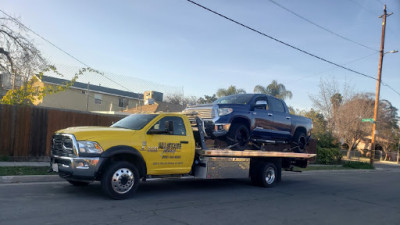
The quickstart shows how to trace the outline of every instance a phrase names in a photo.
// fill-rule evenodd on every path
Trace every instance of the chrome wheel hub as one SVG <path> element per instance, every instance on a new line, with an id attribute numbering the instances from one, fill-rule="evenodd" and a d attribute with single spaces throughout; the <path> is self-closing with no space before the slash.
<path id="1" fill-rule="evenodd" d="M 130 191 L 132 188 L 134 184 L 134 175 L 130 169 L 126 168 L 121 168 L 117 170 L 116 170 L 113 175 L 111 181 L 113 190 L 118 193 L 120 194 L 124 194 Z"/>
<path id="2" fill-rule="evenodd" d="M 267 184 L 272 184 L 274 182 L 275 178 L 275 171 L 272 167 L 268 167 L 266 171 L 266 174 L 265 179 Z"/>

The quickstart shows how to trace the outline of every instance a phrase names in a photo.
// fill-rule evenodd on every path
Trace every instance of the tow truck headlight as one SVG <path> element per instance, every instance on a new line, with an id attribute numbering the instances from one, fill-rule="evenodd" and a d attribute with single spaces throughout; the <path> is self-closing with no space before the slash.
<path id="1" fill-rule="evenodd" d="M 103 150 L 100 145 L 96 142 L 88 141 L 78 141 L 77 144 L 78 142 L 79 153 L 88 154 L 100 154 L 104 151 Z"/>
<path id="2" fill-rule="evenodd" d="M 221 116 L 227 115 L 231 113 L 232 113 L 233 109 L 231 108 L 219 108 L 218 111 L 218 115 Z"/>

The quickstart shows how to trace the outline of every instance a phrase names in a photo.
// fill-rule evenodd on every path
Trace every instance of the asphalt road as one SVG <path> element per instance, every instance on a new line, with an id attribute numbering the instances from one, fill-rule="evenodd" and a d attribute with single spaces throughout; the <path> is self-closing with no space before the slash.
<path id="1" fill-rule="evenodd" d="M 159 180 L 142 183 L 135 196 L 130 199 L 121 201 L 111 200 L 103 195 L 99 183 L 95 183 L 86 187 L 75 187 L 65 182 L 55 182 L 12 184 L 0 184 L 0 225 L 66 224 L 70 225 L 77 224 L 110 224 L 114 225 L 125 224 L 194 224 L 205 224 L 209 225 L 222 224 L 290 224 L 301 225 L 316 224 L 320 225 L 327 224 L 341 225 L 346 224 L 361 225 L 374 224 L 378 225 L 389 224 L 400 224 L 400 168 L 396 169 L 386 168 L 374 171 L 319 171 L 299 173 L 285 173 L 282 182 L 274 188 L 267 189 L 251 186 L 250 182 L 244 179 L 234 180 L 191 180 L 187 179 L 175 180 Z"/>

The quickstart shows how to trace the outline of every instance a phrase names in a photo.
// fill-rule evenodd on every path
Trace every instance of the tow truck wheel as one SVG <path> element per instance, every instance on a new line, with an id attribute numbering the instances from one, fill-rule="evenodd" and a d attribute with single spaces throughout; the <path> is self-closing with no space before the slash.
<path id="1" fill-rule="evenodd" d="M 250 173 L 252 183 L 259 186 L 268 188 L 274 186 L 277 180 L 277 170 L 276 166 L 272 163 L 268 162 L 265 162 L 260 164 L 253 170 L 251 174 Z"/>
<path id="2" fill-rule="evenodd" d="M 129 198 L 127 197 L 131 196 L 135 192 L 139 185 L 139 173 L 137 168 L 133 164 L 123 161 L 119 161 L 121 162 L 116 162 L 107 169 L 102 177 L 101 183 L 103 191 L 110 197 L 117 200 Z"/>

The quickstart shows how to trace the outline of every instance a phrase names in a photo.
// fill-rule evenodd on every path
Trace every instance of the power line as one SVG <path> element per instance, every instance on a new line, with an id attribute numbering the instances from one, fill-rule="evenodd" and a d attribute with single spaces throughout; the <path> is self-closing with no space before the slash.
<path id="1" fill-rule="evenodd" d="M 338 64 L 326 59 L 311 53 L 280 40 L 260 31 L 246 25 L 219 13 L 204 6 L 198 3 L 191 0 L 186 0 L 189 2 L 208 11 L 221 17 L 234 23 L 259 34 L 273 40 L 286 46 L 294 49 L 308 55 L 325 62 L 336 66 L 346 70 L 371 79 L 376 80 L 378 79 L 374 77 L 354 70 Z M 391 89 L 394 90 L 389 85 L 385 85 L 387 86 Z M 395 92 L 400 95 L 396 90 Z"/>
<path id="2" fill-rule="evenodd" d="M 367 46 L 356 41 L 350 39 L 344 36 L 334 32 L 306 18 L 291 10 L 278 3 L 273 0 L 269 0 L 270 2 L 283 9 L 290 13 L 307 22 L 321 29 L 326 31 L 331 34 L 347 41 L 352 42 L 352 43 L 363 47 L 373 51 L 379 52 L 378 50 Z"/>
<path id="3" fill-rule="evenodd" d="M 299 81 L 305 79 L 306 79 L 317 76 L 321 74 L 329 72 L 334 70 L 338 68 L 335 67 L 334 68 L 320 72 L 318 72 L 312 75 L 304 77 L 294 80 L 292 81 L 295 82 Z M 356 62 L 359 61 L 363 60 L 374 55 L 379 54 L 376 52 L 373 53 L 353 60 L 352 60 L 345 63 L 344 64 L 344 65 L 348 65 Z M 290 81 L 289 83 L 291 83 Z"/>
<path id="4" fill-rule="evenodd" d="M 1 12 L 16 22 L 21 26 L 26 29 L 30 31 L 37 36 L 51 45 L 57 49 L 70 57 L 80 63 L 86 67 L 93 68 L 88 65 L 72 55 L 64 50 L 57 46 L 53 43 L 39 34 L 34 31 L 25 25 L 16 18 L 13 17 L 8 14 L 2 10 L 0 9 Z M 127 91 L 131 91 L 131 90 L 124 86 L 109 78 L 103 74 L 99 74 L 115 84 L 127 90 Z"/>
<path id="5" fill-rule="evenodd" d="M 318 59 L 325 62 L 336 66 L 349 71 L 360 75 L 371 79 L 377 80 L 375 77 L 359 72 L 349 68 L 343 66 L 326 59 L 311 53 L 299 48 L 280 40 L 260 31 L 246 25 L 228 17 L 221 14 L 202 5 L 198 3 L 191 0 L 186 0 L 189 2 L 202 8 L 219 16 L 239 25 L 247 29 L 257 33 L 268 38 L 294 49 L 308 55 Z"/>

